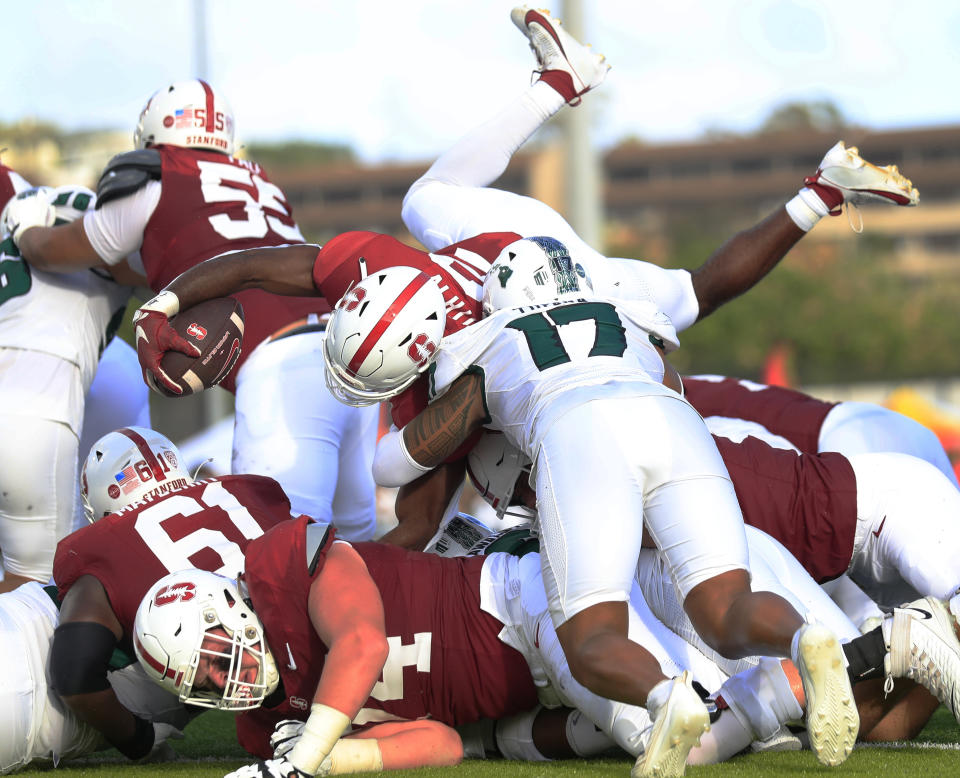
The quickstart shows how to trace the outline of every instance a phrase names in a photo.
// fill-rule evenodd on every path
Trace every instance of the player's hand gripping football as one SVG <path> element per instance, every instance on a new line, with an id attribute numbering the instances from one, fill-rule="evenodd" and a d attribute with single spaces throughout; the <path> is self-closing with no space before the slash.
<path id="1" fill-rule="evenodd" d="M 144 379 L 148 386 L 156 390 L 158 382 L 175 394 L 182 394 L 182 388 L 169 377 L 161 367 L 161 362 L 166 351 L 177 351 L 192 357 L 200 356 L 201 351 L 178 334 L 169 323 L 168 319 L 179 312 L 179 300 L 173 292 L 164 291 L 137 309 L 133 317 L 136 348 Z"/>
<path id="2" fill-rule="evenodd" d="M 309 774 L 300 770 L 283 758 L 261 761 L 250 765 L 246 765 L 226 775 L 225 778 L 313 778 Z"/>

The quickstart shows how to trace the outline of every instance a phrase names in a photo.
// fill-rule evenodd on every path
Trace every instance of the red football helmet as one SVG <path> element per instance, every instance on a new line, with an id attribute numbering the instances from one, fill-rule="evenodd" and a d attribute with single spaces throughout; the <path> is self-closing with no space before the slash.
<path id="1" fill-rule="evenodd" d="M 375 272 L 349 289 L 336 306 L 327 327 L 323 350 L 328 388 L 337 398 L 349 405 L 369 405 L 388 399 L 406 389 L 433 361 L 445 329 L 445 302 L 437 280 L 414 267 L 398 266 Z"/>
<path id="2" fill-rule="evenodd" d="M 165 144 L 187 148 L 199 148 L 232 155 L 234 150 L 234 115 L 229 103 L 205 81 L 194 79 L 170 84 L 153 94 L 141 112 L 133 138 L 135 148 L 144 148 L 149 144 L 156 145 Z"/>

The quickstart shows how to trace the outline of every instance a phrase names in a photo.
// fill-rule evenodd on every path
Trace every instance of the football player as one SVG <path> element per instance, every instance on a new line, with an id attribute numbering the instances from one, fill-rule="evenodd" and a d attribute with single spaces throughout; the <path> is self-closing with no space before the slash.
<path id="1" fill-rule="evenodd" d="M 85 413 L 85 399 L 98 367 L 98 360 L 117 328 L 132 289 L 102 271 L 80 270 L 64 275 L 45 272 L 24 261 L 11 238 L 3 234 L 0 249 L 0 423 L 4 433 L 0 438 L 0 537 L 4 574 L 0 591 L 8 591 L 28 581 L 49 582 L 56 543 L 73 527 L 77 503 L 78 442 Z M 7 212 L 21 204 L 37 204 L 61 224 L 73 223 L 96 204 L 94 193 L 81 186 L 25 189 L 6 204 Z M 5 167 L 0 176 L 3 192 L 26 183 Z"/>
<path id="2" fill-rule="evenodd" d="M 135 627 L 140 662 L 152 677 L 187 703 L 237 711 L 240 742 L 254 755 L 273 760 L 242 768 L 230 776 L 295 776 L 453 764 L 461 758 L 461 743 L 448 727 L 473 721 L 478 715 L 503 716 L 548 695 L 554 704 L 578 705 L 609 739 L 598 738 L 575 724 L 567 729 L 579 754 L 616 743 L 635 756 L 653 755 L 650 719 L 644 710 L 592 696 L 570 676 L 548 613 L 536 553 L 520 558 L 507 554 L 447 559 L 372 543 L 346 544 L 335 540 L 331 531 L 304 518 L 271 530 L 248 547 L 246 570 L 239 583 L 193 570 L 180 571 L 158 581 L 139 606 Z M 795 670 L 774 660 L 726 662 L 723 670 L 654 620 L 633 587 L 629 634 L 656 652 L 658 660 L 681 675 L 684 667 L 728 702 L 734 715 L 721 714 L 693 758 L 700 763 L 725 758 L 804 710 L 790 682 Z M 807 610 L 823 615 L 852 637 L 856 631 L 788 554 L 753 538 L 750 551 L 764 558 L 758 566 L 758 585 L 776 587 Z M 514 721 L 498 724 L 495 738 L 503 754 L 511 758 L 543 758 L 522 726 Z M 684 771 L 668 744 L 636 774 L 679 775 Z M 741 672 L 734 682 L 723 682 L 729 671 Z"/>
<path id="3" fill-rule="evenodd" d="M 234 576 L 243 570 L 243 555 L 248 543 L 269 528 L 290 518 L 290 502 L 275 480 L 255 475 L 232 476 L 196 481 L 184 470 L 178 449 L 163 436 L 149 429 L 123 428 L 100 438 L 89 451 L 81 476 L 81 491 L 89 519 L 95 523 L 67 536 L 59 545 L 52 569 L 62 600 L 60 624 L 54 633 L 49 663 L 51 686 L 79 719 L 100 731 L 109 743 L 133 760 L 149 753 L 155 741 L 151 724 L 124 706 L 107 683 L 107 667 L 115 647 L 133 654 L 133 621 L 140 599 L 154 582 L 172 570 L 196 566 Z"/>
<path id="4" fill-rule="evenodd" d="M 113 264 L 137 252 L 150 287 L 157 292 L 181 272 L 217 254 L 256 247 L 302 245 L 303 239 L 284 194 L 257 163 L 234 157 L 234 115 L 224 96 L 202 80 L 171 83 L 153 94 L 142 111 L 134 135 L 135 151 L 118 155 L 109 162 L 98 183 L 98 208 L 67 228 L 52 228 L 49 210 L 26 203 L 6 214 L 13 237 L 34 268 L 58 271 Z M 376 432 L 377 411 L 346 408 L 325 391 L 321 366 L 313 357 L 322 338 L 322 314 L 330 309 L 325 300 L 272 296 L 256 289 L 237 294 L 246 314 L 242 355 L 222 385 L 237 395 L 232 472 L 265 474 L 280 480 L 297 510 L 335 523 L 348 538 L 371 538 L 374 531 L 374 486 L 369 472 Z M 156 321 L 141 315 L 135 324 L 138 342 L 157 343 Z M 158 304 L 167 317 L 179 312 L 174 298 L 165 295 Z M 195 356 L 195 348 L 174 336 L 173 347 Z M 158 361 L 147 380 L 158 380 L 180 393 L 162 377 Z"/>

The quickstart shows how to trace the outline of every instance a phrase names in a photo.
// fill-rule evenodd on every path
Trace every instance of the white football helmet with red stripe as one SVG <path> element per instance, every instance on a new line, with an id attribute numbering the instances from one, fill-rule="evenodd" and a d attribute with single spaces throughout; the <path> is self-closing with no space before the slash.
<path id="1" fill-rule="evenodd" d="M 174 444 L 163 435 L 147 428 L 129 427 L 116 430 L 102 437 L 93 444 L 81 470 L 81 495 L 86 516 L 91 523 L 132 503 L 150 497 L 163 495 L 189 485 L 193 480 L 184 468 L 182 456 Z"/>
<path id="2" fill-rule="evenodd" d="M 414 267 L 398 266 L 375 272 L 351 288 L 336 305 L 327 327 L 323 350 L 328 388 L 339 400 L 350 405 L 369 405 L 388 399 L 406 389 L 432 362 L 445 331 L 445 302 L 437 280 Z"/>
<path id="3" fill-rule="evenodd" d="M 188 705 L 235 711 L 257 708 L 278 685 L 280 675 L 265 639 L 263 625 L 232 579 L 202 570 L 182 570 L 165 576 L 155 583 L 142 600 L 135 617 L 133 642 L 136 655 L 148 676 Z"/>
<path id="4" fill-rule="evenodd" d="M 205 149 L 232 155 L 234 150 L 234 113 L 225 98 L 204 81 L 195 79 L 187 81 L 175 82 L 155 92 L 142 110 L 133 138 L 135 148 L 144 148 L 148 145 L 166 144 L 180 147 Z"/>

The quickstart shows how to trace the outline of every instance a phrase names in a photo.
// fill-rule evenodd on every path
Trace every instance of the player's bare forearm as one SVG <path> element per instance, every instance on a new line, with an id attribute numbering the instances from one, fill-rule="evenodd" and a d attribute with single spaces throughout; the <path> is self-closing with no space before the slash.
<path id="1" fill-rule="evenodd" d="M 112 745 L 121 744 L 134 738 L 136 730 L 135 715 L 121 704 L 111 687 L 101 691 L 75 695 L 63 696 L 63 700 L 73 713 L 83 721 L 101 732 Z"/>
<path id="2" fill-rule="evenodd" d="M 259 289 L 279 295 L 302 296 L 318 296 L 312 277 L 313 266 L 318 250 L 315 244 L 298 245 L 252 249 L 220 255 L 194 266 L 173 280 L 166 288 L 176 294 L 182 310 L 209 299 L 226 296 L 247 289 Z"/>
<path id="3" fill-rule="evenodd" d="M 383 769 L 388 770 L 451 766 L 459 763 L 463 757 L 463 748 L 461 738 L 454 729 L 438 721 L 425 719 L 414 721 L 400 721 L 377 724 L 348 737 L 358 739 L 376 738 L 381 749 Z"/>
<path id="4" fill-rule="evenodd" d="M 380 542 L 391 544 L 414 550 L 423 550 L 439 528 L 444 513 L 454 494 L 463 482 L 465 470 L 465 459 L 439 466 L 414 481 L 401 487 L 397 495 L 395 510 L 399 525 L 380 538 Z"/>
<path id="5" fill-rule="evenodd" d="M 104 267 L 104 262 L 92 247 L 85 233 L 82 219 L 65 225 L 53 227 L 36 227 L 25 230 L 19 242 L 20 253 L 34 269 L 50 272 L 69 272 L 92 267 Z"/>
<path id="6" fill-rule="evenodd" d="M 797 227 L 784 208 L 778 210 L 753 227 L 734 235 L 712 254 L 701 267 L 692 272 L 693 287 L 699 303 L 699 321 L 725 303 L 750 289 L 777 265 L 786 254 L 806 233 Z"/>
<path id="7" fill-rule="evenodd" d="M 446 393 L 430 405 L 403 428 L 404 442 L 409 454 L 422 466 L 435 467 L 451 456 L 470 434 L 480 427 L 487 419 L 482 389 L 482 379 L 478 374 L 468 373 L 455 380 Z"/>

